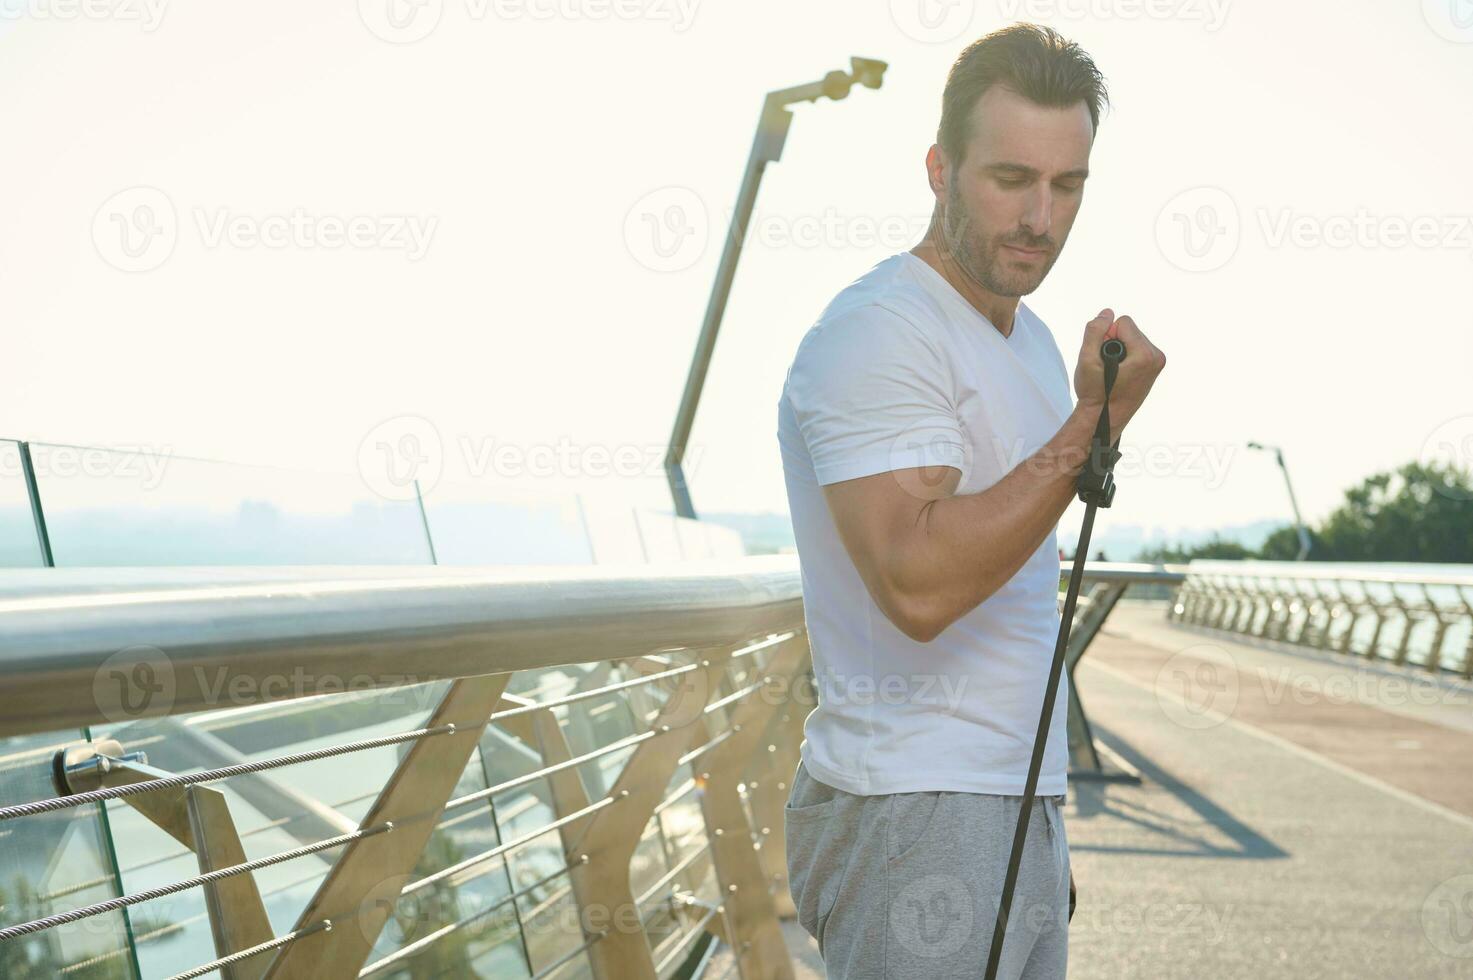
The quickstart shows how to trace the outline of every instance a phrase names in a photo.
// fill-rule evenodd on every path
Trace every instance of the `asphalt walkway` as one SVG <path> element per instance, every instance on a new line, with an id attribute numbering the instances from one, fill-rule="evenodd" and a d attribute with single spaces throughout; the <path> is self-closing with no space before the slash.
<path id="1" fill-rule="evenodd" d="M 1161 603 L 1126 602 L 1117 607 L 1080 666 L 1077 683 L 1105 752 L 1141 771 L 1141 786 L 1072 780 L 1065 820 L 1080 900 L 1071 928 L 1070 978 L 1253 978 L 1473 978 L 1473 686 L 1427 681 L 1421 674 L 1168 623 Z M 808 936 L 790 922 L 786 931 L 802 978 L 824 976 Z"/>

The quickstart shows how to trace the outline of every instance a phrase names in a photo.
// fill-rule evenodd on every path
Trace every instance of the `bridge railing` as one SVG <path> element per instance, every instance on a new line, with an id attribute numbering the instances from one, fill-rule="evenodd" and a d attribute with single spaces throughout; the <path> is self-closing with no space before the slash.
<path id="1" fill-rule="evenodd" d="M 7 573 L 0 581 L 0 749 L 1 973 L 90 977 L 405 977 L 425 975 L 631 978 L 672 976 L 718 937 L 732 948 L 742 978 L 791 976 L 777 916 L 789 912 L 781 824 L 787 779 L 797 764 L 808 657 L 796 560 L 755 558 L 651 567 L 523 568 L 56 569 Z M 108 859 L 97 875 L 64 875 L 65 854 L 100 841 Z M 85 736 L 59 745 L 45 735 L 71 726 Z"/>
<path id="2" fill-rule="evenodd" d="M 1351 565 L 1281 562 L 1193 561 L 1168 616 L 1176 621 L 1375 660 L 1418 667 L 1437 673 L 1473 677 L 1473 575 L 1359 572 Z"/>
<path id="3" fill-rule="evenodd" d="M 807 713 L 815 703 L 795 556 L 656 565 L 522 568 L 379 567 L 46 569 L 5 572 L 0 587 L 0 880 L 0 975 L 177 978 L 492 976 L 666 978 L 685 970 L 721 939 L 741 978 L 782 978 L 792 972 L 777 920 L 791 915 L 781 819 Z M 1182 571 L 1155 565 L 1090 563 L 1067 654 L 1070 673 L 1125 590 L 1174 589 Z M 1093 738 L 1076 693 L 1069 704 L 1073 774 L 1101 774 Z"/>

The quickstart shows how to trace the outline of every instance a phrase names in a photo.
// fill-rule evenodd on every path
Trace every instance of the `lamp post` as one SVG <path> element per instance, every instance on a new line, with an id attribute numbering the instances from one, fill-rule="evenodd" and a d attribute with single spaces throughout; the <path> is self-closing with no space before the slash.
<path id="1" fill-rule="evenodd" d="M 879 60 L 851 57 L 851 71 L 834 70 L 820 81 L 772 92 L 766 96 L 736 206 L 670 440 L 664 463 L 677 515 L 689 518 L 696 517 L 682 466 L 686 446 L 691 433 L 698 403 L 758 191 L 766 163 L 779 161 L 793 116 L 788 107 L 801 102 L 817 102 L 821 97 L 836 101 L 846 98 L 855 83 L 879 90 L 887 64 Z"/>
<path id="2" fill-rule="evenodd" d="M 1300 546 L 1295 561 L 1304 561 L 1310 549 L 1310 538 L 1301 517 L 1281 448 L 1251 441 L 1247 443 L 1248 448 L 1273 452 L 1283 473 L 1294 514 L 1296 527 Z"/>

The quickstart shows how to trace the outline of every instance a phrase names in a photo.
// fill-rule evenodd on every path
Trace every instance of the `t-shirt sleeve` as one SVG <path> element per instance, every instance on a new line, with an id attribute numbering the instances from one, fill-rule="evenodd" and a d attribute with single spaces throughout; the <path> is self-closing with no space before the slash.
<path id="1" fill-rule="evenodd" d="M 951 392 L 950 371 L 936 348 L 920 329 L 898 314 L 877 306 L 861 306 L 835 315 L 810 336 L 797 353 L 788 376 L 787 389 L 795 420 L 807 447 L 820 486 L 879 473 L 922 466 L 948 465 L 959 469 L 964 479 L 971 465 Z"/>

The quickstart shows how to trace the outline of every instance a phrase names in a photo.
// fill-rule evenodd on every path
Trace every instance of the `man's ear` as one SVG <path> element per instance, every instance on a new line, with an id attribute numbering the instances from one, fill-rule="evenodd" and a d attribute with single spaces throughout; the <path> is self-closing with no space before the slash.
<path id="1" fill-rule="evenodd" d="M 928 151 L 926 159 L 926 165 L 929 185 L 932 190 L 938 204 L 944 203 L 946 196 L 946 182 L 950 176 L 945 159 L 939 144 L 933 144 Z"/>

